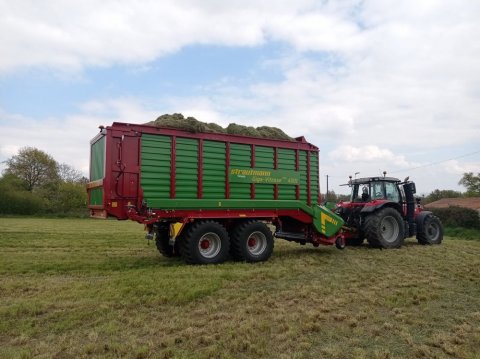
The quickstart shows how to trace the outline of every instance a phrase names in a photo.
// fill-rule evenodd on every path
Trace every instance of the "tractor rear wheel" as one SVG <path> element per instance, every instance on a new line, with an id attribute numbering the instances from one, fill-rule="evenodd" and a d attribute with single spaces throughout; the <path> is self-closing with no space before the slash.
<path id="1" fill-rule="evenodd" d="M 376 212 L 368 216 L 365 221 L 364 230 L 366 237 L 370 244 L 375 247 L 386 248 L 397 248 L 402 246 L 404 241 L 404 222 L 399 212 L 393 208 L 388 207 L 379 210 Z"/>
<path id="2" fill-rule="evenodd" d="M 187 263 L 194 264 L 215 264 L 224 262 L 228 258 L 230 245 L 229 238 L 227 231 L 220 223 L 213 221 L 197 221 L 185 227 L 180 236 L 181 253 Z"/>
<path id="3" fill-rule="evenodd" d="M 427 244 L 440 244 L 443 239 L 443 227 L 440 219 L 432 214 L 428 214 L 423 220 L 423 222 L 418 224 L 417 231 L 417 236 L 416 236 L 418 243 L 426 245 Z"/>
<path id="4" fill-rule="evenodd" d="M 231 254 L 234 259 L 239 261 L 256 262 L 265 261 L 269 259 L 273 251 L 274 245 L 273 235 L 269 228 L 262 222 L 252 220 L 248 220 L 240 223 L 234 228 L 231 234 Z"/>

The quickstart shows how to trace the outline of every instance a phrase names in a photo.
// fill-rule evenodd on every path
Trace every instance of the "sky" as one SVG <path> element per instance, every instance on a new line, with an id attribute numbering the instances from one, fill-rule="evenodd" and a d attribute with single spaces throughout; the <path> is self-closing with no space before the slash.
<path id="1" fill-rule="evenodd" d="M 113 122 L 146 123 L 165 113 L 178 113 L 226 126 L 231 122 L 252 126 L 277 126 L 293 137 L 302 136 L 320 148 L 320 186 L 324 193 L 328 174 L 330 190 L 344 194 L 349 190 L 338 185 L 348 182 L 348 175 L 360 177 L 376 176 L 385 171 L 391 176 L 415 180 L 418 193 L 427 194 L 436 189 L 466 190 L 457 183 L 465 172 L 480 173 L 480 1 L 462 0 L 344 0 L 340 1 L 288 0 L 161 0 L 95 0 L 73 1 L 0 0 L 0 163 L 10 158 L 25 146 L 35 147 L 87 174 L 89 166 L 89 141 L 97 134 L 99 125 L 109 125 Z"/>

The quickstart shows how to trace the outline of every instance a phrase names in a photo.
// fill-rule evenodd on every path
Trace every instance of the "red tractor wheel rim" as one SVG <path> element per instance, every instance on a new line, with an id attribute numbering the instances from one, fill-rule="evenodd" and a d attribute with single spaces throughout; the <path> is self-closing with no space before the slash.
<path id="1" fill-rule="evenodd" d="M 248 241 L 248 246 L 250 247 L 254 247 L 256 245 L 257 241 L 255 238 L 249 238 Z"/>
<path id="2" fill-rule="evenodd" d="M 210 241 L 206 239 L 205 239 L 201 241 L 200 246 L 201 248 L 205 250 L 206 249 L 208 249 L 210 245 Z"/>

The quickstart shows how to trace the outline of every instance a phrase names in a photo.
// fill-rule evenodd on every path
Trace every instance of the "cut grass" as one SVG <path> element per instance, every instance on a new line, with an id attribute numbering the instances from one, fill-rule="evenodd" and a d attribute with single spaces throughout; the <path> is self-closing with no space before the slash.
<path id="1" fill-rule="evenodd" d="M 420 246 L 410 239 L 403 248 L 396 250 L 377 250 L 366 247 L 350 248 L 340 251 L 333 247 L 302 246 L 278 240 L 272 258 L 266 263 L 249 264 L 232 262 L 214 266 L 187 266 L 180 260 L 162 258 L 153 245 L 147 246 L 140 225 L 132 222 L 104 221 L 81 219 L 55 219 L 1 218 L 0 223 L 0 358 L 58 358 L 94 357 L 109 358 L 361 358 L 477 358 L 480 351 L 480 241 L 446 240 L 439 246 Z"/>

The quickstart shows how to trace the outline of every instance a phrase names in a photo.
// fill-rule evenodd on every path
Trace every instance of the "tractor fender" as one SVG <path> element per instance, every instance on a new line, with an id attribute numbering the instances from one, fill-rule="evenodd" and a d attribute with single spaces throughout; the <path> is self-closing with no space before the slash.
<path id="1" fill-rule="evenodd" d="M 397 210 L 402 216 L 403 218 L 403 213 L 401 205 L 395 202 L 386 201 L 375 205 L 368 206 L 364 206 L 360 212 L 360 214 L 365 215 L 372 213 L 383 208 L 390 207 L 391 207 Z"/>
<path id="2" fill-rule="evenodd" d="M 418 213 L 415 218 L 415 222 L 417 226 L 417 231 L 419 231 L 420 232 L 423 228 L 423 224 L 426 217 L 433 214 L 431 211 L 423 211 L 419 213 Z"/>

